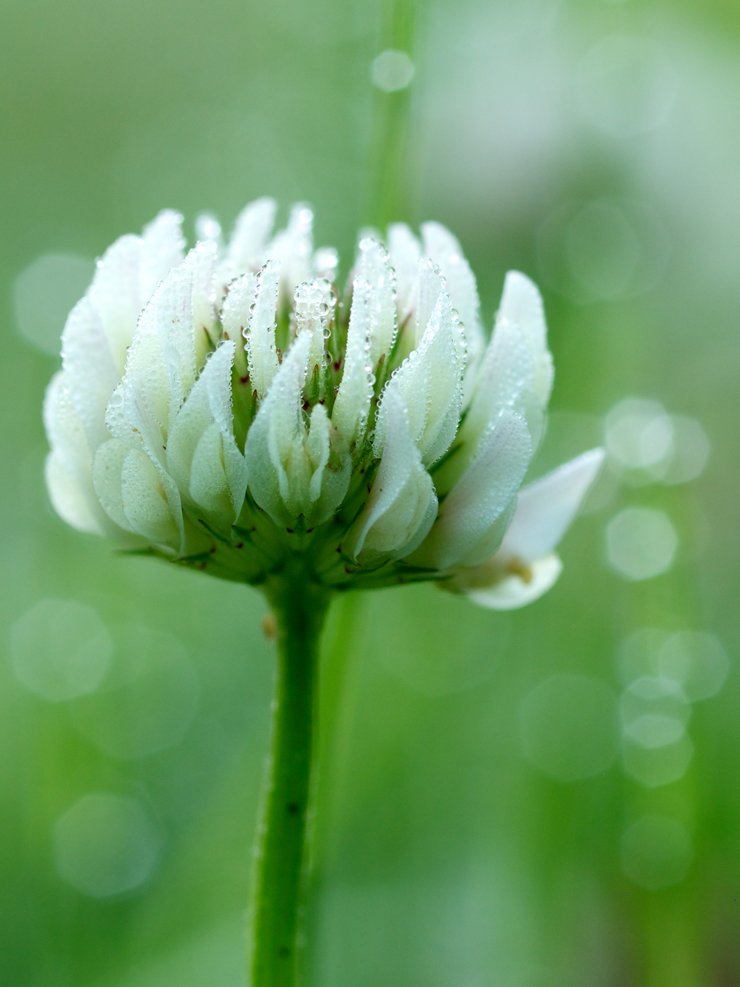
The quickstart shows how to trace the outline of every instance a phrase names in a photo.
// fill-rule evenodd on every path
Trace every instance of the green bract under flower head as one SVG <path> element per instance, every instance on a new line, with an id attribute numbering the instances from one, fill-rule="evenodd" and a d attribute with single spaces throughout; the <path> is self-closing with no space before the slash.
<path id="1" fill-rule="evenodd" d="M 200 241 L 185 254 L 179 215 L 164 211 L 138 236 L 123 236 L 108 249 L 85 296 L 71 312 L 62 337 L 63 367 L 48 388 L 44 418 L 51 446 L 46 476 L 55 508 L 71 525 L 227 578 L 258 583 L 298 564 L 308 580 L 337 589 L 428 579 L 467 593 L 484 605 L 509 608 L 536 598 L 553 583 L 561 568 L 553 551 L 599 467 L 602 454 L 591 451 L 519 492 L 542 432 L 553 375 L 542 306 L 536 287 L 522 274 L 508 274 L 492 338 L 487 344 L 482 328 L 475 279 L 453 235 L 436 223 L 425 224 L 419 240 L 405 225 L 391 226 L 385 243 L 371 234 L 362 237 L 346 288 L 336 283 L 337 252 L 312 247 L 312 213 L 304 206 L 295 207 L 285 230 L 272 234 L 276 204 L 263 198 L 245 208 L 227 245 L 213 219 L 199 221 Z"/>

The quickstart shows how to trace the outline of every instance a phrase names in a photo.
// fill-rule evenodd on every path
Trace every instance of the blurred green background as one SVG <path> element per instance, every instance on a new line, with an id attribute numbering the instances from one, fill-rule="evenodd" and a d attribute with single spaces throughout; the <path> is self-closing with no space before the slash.
<path id="1" fill-rule="evenodd" d="M 456 231 L 476 273 L 489 324 L 507 267 L 528 271 L 545 295 L 558 379 L 541 467 L 605 441 L 610 465 L 563 549 L 565 574 L 547 598 L 520 613 L 492 614 L 428 587 L 356 596 L 336 607 L 326 637 L 322 714 L 324 756 L 314 874 L 309 905 L 308 985 L 324 987 L 658 987 L 740 984 L 740 682 L 737 675 L 738 495 L 740 8 L 733 2 L 463 1 L 421 5 L 415 51 L 404 220 L 439 219 Z M 3 892 L 0 981 L 10 987 L 229 987 L 244 984 L 244 925 L 256 809 L 267 737 L 273 655 L 259 628 L 265 604 L 256 592 L 142 559 L 117 559 L 107 543 L 69 531 L 49 508 L 42 477 L 45 444 L 39 412 L 66 313 L 90 282 L 93 260 L 118 234 L 137 230 L 161 208 L 215 211 L 228 226 L 244 203 L 262 194 L 314 204 L 318 242 L 338 245 L 347 265 L 372 187 L 385 176 L 371 121 L 400 81 L 374 60 L 387 45 L 378 3 L 118 2 L 7 0 L 0 13 L 2 268 L 2 507 L 0 857 Z"/>

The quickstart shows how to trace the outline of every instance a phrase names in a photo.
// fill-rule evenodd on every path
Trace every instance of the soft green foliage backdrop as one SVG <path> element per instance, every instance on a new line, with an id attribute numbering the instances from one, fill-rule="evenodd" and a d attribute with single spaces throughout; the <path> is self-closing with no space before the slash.
<path id="1" fill-rule="evenodd" d="M 328 631 L 322 708 L 325 754 L 310 913 L 309 984 L 324 987 L 609 987 L 642 984 L 682 987 L 740 982 L 740 685 L 736 665 L 738 561 L 737 342 L 740 117 L 740 16 L 733 2 L 464 2 L 423 4 L 419 20 L 406 219 L 438 218 L 456 230 L 476 271 L 489 321 L 507 267 L 523 268 L 543 285 L 557 370 L 552 426 L 543 455 L 548 464 L 603 440 L 605 415 L 625 396 L 645 397 L 700 422 L 712 452 L 690 483 L 665 484 L 657 472 L 611 469 L 564 546 L 565 574 L 550 595 L 527 611 L 497 616 L 428 588 L 371 594 L 337 605 Z M 366 221 L 372 111 L 371 63 L 382 47 L 378 4 L 141 2 L 9 2 L 0 15 L 5 51 L 0 63 L 2 240 L 2 550 L 0 709 L 3 909 L 0 978 L 9 987 L 232 987 L 243 983 L 243 929 L 253 830 L 268 725 L 272 653 L 259 628 L 264 606 L 258 593 L 144 560 L 115 558 L 108 544 L 66 530 L 45 499 L 40 405 L 66 312 L 87 284 L 94 259 L 117 234 L 140 228 L 159 208 L 216 211 L 228 225 L 244 202 L 261 194 L 314 203 L 318 238 L 351 255 L 357 226 Z M 629 669 L 683 654 L 693 640 L 700 688 L 715 694 L 690 707 L 678 697 L 646 698 Z M 680 711 L 646 723 L 647 746 L 622 735 L 642 701 L 646 715 Z M 664 418 L 627 437 L 652 462 Z M 644 627 L 713 634 L 701 639 L 632 636 Z M 704 442 L 694 427 L 681 452 L 700 461 Z M 622 515 L 625 507 L 651 507 L 660 515 Z"/>

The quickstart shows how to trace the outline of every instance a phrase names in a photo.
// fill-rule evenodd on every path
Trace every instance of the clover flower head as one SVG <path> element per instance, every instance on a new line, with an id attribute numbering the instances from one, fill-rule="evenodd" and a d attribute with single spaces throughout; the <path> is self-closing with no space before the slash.
<path id="1" fill-rule="evenodd" d="M 71 312 L 62 336 L 62 368 L 48 387 L 44 417 L 51 448 L 46 476 L 53 504 L 61 517 L 81 530 L 108 535 L 124 548 L 143 550 L 235 580 L 260 584 L 288 566 L 301 568 L 306 579 L 335 590 L 429 579 L 491 607 L 513 607 L 540 596 L 557 578 L 561 566 L 554 550 L 600 466 L 601 452 L 594 449 L 520 491 L 542 434 L 553 375 L 541 298 L 533 283 L 520 273 L 508 273 L 490 343 L 482 328 L 475 278 L 455 238 L 441 224 L 425 223 L 418 239 L 406 225 L 391 225 L 384 241 L 373 233 L 362 234 L 346 288 L 338 284 L 338 256 L 332 248 L 313 249 L 311 210 L 296 205 L 285 228 L 274 234 L 275 202 L 262 198 L 246 206 L 226 244 L 215 219 L 200 218 L 197 244 L 186 253 L 178 214 L 163 211 L 139 236 L 122 236 L 103 255 L 87 293 Z"/>

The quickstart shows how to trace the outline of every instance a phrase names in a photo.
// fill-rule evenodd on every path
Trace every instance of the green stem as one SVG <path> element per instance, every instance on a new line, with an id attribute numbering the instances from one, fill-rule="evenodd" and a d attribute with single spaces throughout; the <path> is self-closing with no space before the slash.
<path id="1" fill-rule="evenodd" d="M 389 93 L 375 89 L 372 128 L 368 161 L 369 184 L 365 206 L 365 221 L 383 229 L 388 223 L 408 217 L 411 194 L 418 183 L 409 181 L 413 171 L 412 156 L 413 143 L 410 132 L 410 114 L 413 85 Z M 382 13 L 383 19 L 378 53 L 387 49 L 403 51 L 413 60 L 415 30 L 418 0 L 385 0 Z"/>
<path id="2" fill-rule="evenodd" d="M 267 594 L 277 623 L 277 663 L 271 746 L 262 814 L 262 824 L 258 836 L 252 919 L 249 987 L 294 987 L 298 984 L 301 935 L 301 916 L 304 899 L 310 835 L 308 821 L 312 790 L 315 780 L 315 736 L 319 641 L 329 602 L 329 595 L 304 581 L 284 579 L 269 586 Z"/>

